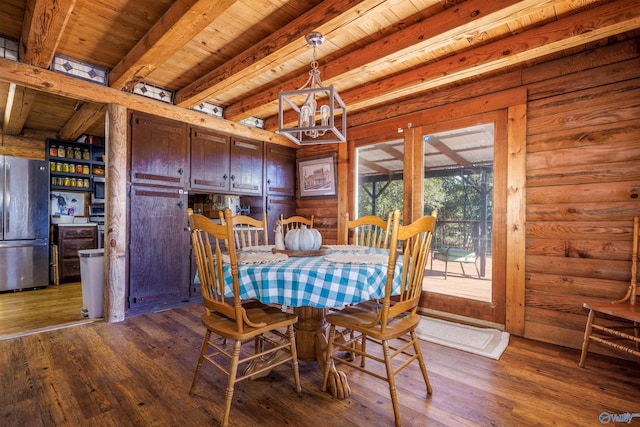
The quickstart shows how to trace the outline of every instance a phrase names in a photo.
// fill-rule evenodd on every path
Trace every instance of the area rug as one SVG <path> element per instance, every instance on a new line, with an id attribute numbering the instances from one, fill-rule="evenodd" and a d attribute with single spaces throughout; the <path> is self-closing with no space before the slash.
<path id="1" fill-rule="evenodd" d="M 475 327 L 428 317 L 422 317 L 416 331 L 419 338 L 426 341 L 461 350 L 493 359 L 499 360 L 509 342 L 509 333 L 500 331 L 496 329 Z"/>

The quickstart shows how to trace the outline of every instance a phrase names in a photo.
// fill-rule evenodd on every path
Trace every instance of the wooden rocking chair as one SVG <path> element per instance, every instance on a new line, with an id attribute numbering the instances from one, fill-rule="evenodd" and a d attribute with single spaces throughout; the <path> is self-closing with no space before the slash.
<path id="1" fill-rule="evenodd" d="M 584 335 L 582 350 L 579 366 L 584 368 L 590 342 L 593 341 L 618 351 L 625 352 L 635 356 L 640 363 L 640 306 L 636 305 L 638 297 L 637 277 L 638 263 L 638 245 L 640 216 L 635 216 L 633 230 L 633 241 L 631 271 L 631 281 L 627 293 L 622 299 L 608 303 L 584 303 L 583 307 L 589 309 L 589 313 Z M 620 321 L 621 326 L 613 326 L 611 320 Z M 596 323 L 596 320 L 600 320 L 609 323 Z M 609 319 L 602 319 L 605 315 Z"/>

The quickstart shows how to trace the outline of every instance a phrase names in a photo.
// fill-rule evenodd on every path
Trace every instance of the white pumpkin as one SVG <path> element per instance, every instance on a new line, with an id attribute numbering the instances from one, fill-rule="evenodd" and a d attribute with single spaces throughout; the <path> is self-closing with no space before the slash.
<path id="1" fill-rule="evenodd" d="M 285 245 L 288 250 L 316 250 L 320 248 L 322 244 L 322 237 L 318 230 L 311 228 L 310 230 L 304 224 L 301 228 L 288 231 L 285 236 Z"/>

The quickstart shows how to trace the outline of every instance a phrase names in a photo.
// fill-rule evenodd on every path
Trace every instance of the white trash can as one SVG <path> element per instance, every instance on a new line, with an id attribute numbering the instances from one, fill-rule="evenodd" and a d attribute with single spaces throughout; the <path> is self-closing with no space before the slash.
<path id="1" fill-rule="evenodd" d="M 80 265 L 83 306 L 83 314 L 90 318 L 96 318 L 103 317 L 104 269 L 104 249 L 92 249 L 88 250 L 79 250 Z"/>

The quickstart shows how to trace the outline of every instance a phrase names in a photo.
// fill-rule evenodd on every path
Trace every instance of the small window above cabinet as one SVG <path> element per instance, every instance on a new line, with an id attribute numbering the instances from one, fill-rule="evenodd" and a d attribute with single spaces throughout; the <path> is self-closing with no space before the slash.
<path id="1" fill-rule="evenodd" d="M 105 172 L 105 165 L 104 158 L 105 150 L 103 146 L 93 145 L 49 138 L 47 142 L 48 153 L 47 158 L 50 165 L 51 189 L 56 190 L 79 191 L 93 191 L 93 176 L 104 176 Z"/>

